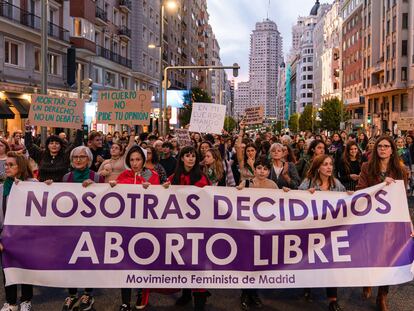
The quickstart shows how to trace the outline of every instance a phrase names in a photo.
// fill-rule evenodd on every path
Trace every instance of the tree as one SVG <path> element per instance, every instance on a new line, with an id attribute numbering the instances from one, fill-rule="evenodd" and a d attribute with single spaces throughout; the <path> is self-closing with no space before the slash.
<path id="1" fill-rule="evenodd" d="M 284 121 L 280 120 L 279 120 L 276 122 L 275 129 L 278 133 L 282 133 L 281 132 L 284 127 Z"/>
<path id="2" fill-rule="evenodd" d="M 321 127 L 330 131 L 340 130 L 341 114 L 343 123 L 344 122 L 349 119 L 349 114 L 345 111 L 343 103 L 337 98 L 333 98 L 324 101 L 321 108 L 319 112 L 319 116 L 321 120 Z"/>
<path id="3" fill-rule="evenodd" d="M 237 124 L 237 122 L 231 117 L 230 116 L 226 116 L 225 118 L 224 125 L 224 129 L 229 133 L 230 133 L 236 128 Z"/>
<path id="4" fill-rule="evenodd" d="M 288 125 L 290 130 L 291 131 L 296 133 L 299 132 L 299 121 L 300 115 L 297 113 L 295 113 L 291 115 L 288 121 Z"/>
<path id="5" fill-rule="evenodd" d="M 315 115 L 313 107 L 310 103 L 304 107 L 304 110 L 299 119 L 299 128 L 302 132 L 307 130 L 311 131 L 316 129 L 317 127 Z"/>
<path id="6" fill-rule="evenodd" d="M 184 104 L 184 107 L 181 109 L 178 117 L 181 125 L 184 126 L 190 123 L 191 116 L 192 110 L 192 103 L 195 102 L 211 103 L 211 98 L 209 94 L 204 90 L 200 88 L 196 87 L 195 87 L 191 89 L 191 98 L 187 104 Z"/>

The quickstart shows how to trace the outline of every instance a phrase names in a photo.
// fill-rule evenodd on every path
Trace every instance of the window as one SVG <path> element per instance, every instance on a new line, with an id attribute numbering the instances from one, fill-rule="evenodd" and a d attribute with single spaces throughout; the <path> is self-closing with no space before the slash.
<path id="1" fill-rule="evenodd" d="M 403 112 L 408 111 L 408 94 L 401 94 L 401 110 L 399 111 Z"/>
<path id="2" fill-rule="evenodd" d="M 408 41 L 406 40 L 402 40 L 402 56 L 407 56 L 408 54 Z"/>
<path id="3" fill-rule="evenodd" d="M 37 49 L 35 49 L 35 65 L 34 70 L 36 71 L 40 71 L 41 69 L 41 51 Z"/>
<path id="4" fill-rule="evenodd" d="M 94 73 L 95 77 L 94 81 L 97 85 L 98 84 L 102 85 L 103 83 L 102 78 L 103 78 L 102 76 L 103 72 L 102 68 L 98 67 L 94 67 Z"/>
<path id="5" fill-rule="evenodd" d="M 61 56 L 54 54 L 50 54 L 49 52 L 48 57 L 48 73 L 54 75 L 61 75 L 61 66 L 62 68 Z"/>
<path id="6" fill-rule="evenodd" d="M 95 25 L 90 22 L 84 19 L 80 18 L 75 18 L 74 17 L 73 22 L 72 36 L 77 37 L 81 37 L 87 39 L 91 41 L 94 41 L 95 37 Z"/>
<path id="7" fill-rule="evenodd" d="M 113 19 L 112 21 L 114 25 L 119 25 L 118 21 L 118 17 L 119 13 L 118 15 L 118 10 L 114 8 L 113 11 Z"/>
<path id="8" fill-rule="evenodd" d="M 403 13 L 402 16 L 402 29 L 408 29 L 408 13 Z"/>
<path id="9" fill-rule="evenodd" d="M 407 79 L 407 67 L 401 67 L 401 79 L 402 81 L 406 81 Z"/>
<path id="10" fill-rule="evenodd" d="M 112 87 L 116 87 L 116 74 L 108 71 L 106 71 L 105 74 L 105 85 L 108 86 Z"/>
<path id="11" fill-rule="evenodd" d="M 127 77 L 121 76 L 120 81 L 120 89 L 129 89 L 129 79 Z"/>
<path id="12" fill-rule="evenodd" d="M 5 64 L 22 67 L 24 67 L 24 44 L 19 42 L 7 39 L 5 41 Z"/>

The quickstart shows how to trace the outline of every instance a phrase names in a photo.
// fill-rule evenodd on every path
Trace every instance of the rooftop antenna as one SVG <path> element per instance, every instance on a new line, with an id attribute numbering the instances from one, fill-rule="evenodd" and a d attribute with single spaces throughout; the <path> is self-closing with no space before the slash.
<path id="1" fill-rule="evenodd" d="M 269 0 L 268 3 L 267 16 L 267 21 L 269 19 L 269 15 L 270 5 L 270 1 L 272 0 Z"/>

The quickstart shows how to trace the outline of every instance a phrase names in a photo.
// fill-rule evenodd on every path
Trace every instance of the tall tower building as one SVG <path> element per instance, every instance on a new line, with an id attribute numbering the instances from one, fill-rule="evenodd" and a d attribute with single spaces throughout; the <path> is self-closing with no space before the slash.
<path id="1" fill-rule="evenodd" d="M 251 36 L 251 41 L 249 65 L 251 104 L 253 106 L 263 105 L 264 109 L 265 117 L 276 117 L 276 111 L 277 91 L 279 68 L 283 58 L 282 50 L 283 46 L 282 38 L 275 22 L 267 19 L 262 22 L 256 23 L 256 27 Z"/>

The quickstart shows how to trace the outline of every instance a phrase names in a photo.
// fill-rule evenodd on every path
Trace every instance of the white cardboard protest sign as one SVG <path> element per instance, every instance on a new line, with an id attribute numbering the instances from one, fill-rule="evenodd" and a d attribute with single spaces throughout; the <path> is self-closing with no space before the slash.
<path id="1" fill-rule="evenodd" d="M 223 128 L 226 110 L 226 106 L 217 104 L 207 103 L 193 103 L 192 111 L 189 130 L 192 132 L 210 133 L 217 134 L 221 134 Z"/>

